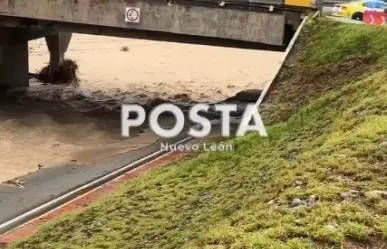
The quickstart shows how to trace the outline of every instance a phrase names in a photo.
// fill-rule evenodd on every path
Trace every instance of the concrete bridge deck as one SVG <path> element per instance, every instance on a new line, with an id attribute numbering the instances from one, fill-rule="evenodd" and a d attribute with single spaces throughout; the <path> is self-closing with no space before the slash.
<path id="1" fill-rule="evenodd" d="M 275 10 L 271 12 L 267 9 L 244 10 L 242 4 L 240 9 L 213 7 L 209 7 L 180 4 L 170 4 L 164 1 L 135 1 L 113 0 L 109 1 L 101 0 L 40 0 L 38 5 L 35 0 L 0 0 L 0 14 L 2 18 L 0 25 L 12 25 L 30 27 L 43 27 L 68 28 L 68 24 L 72 24 L 72 29 L 77 25 L 89 25 L 95 27 L 107 27 L 124 29 L 128 34 L 143 31 L 165 32 L 169 33 L 221 38 L 278 45 L 283 45 L 283 37 L 285 18 L 284 12 Z M 127 20 L 126 9 L 131 7 L 135 9 L 131 16 L 138 15 L 134 21 Z M 11 17 L 12 22 L 4 17 Z M 90 32 L 95 33 L 91 28 Z"/>
<path id="2" fill-rule="evenodd" d="M 51 54 L 50 65 L 50 71 L 54 72 L 63 58 L 71 37 L 71 32 L 124 37 L 180 41 L 182 36 L 190 36 L 191 40 L 200 37 L 208 39 L 226 39 L 240 42 L 241 46 L 245 46 L 243 42 L 258 44 L 268 44 L 274 46 L 284 46 L 289 39 L 289 34 L 298 27 L 301 20 L 301 15 L 308 8 L 285 8 L 279 0 L 266 0 L 250 2 L 243 0 L 234 0 L 234 2 L 218 2 L 207 0 L 177 0 L 170 2 L 159 0 L 150 1 L 146 0 L 39 0 L 39 4 L 34 0 L 0 0 L 0 86 L 15 86 L 28 85 L 28 54 L 27 41 L 41 37 L 45 37 Z"/>

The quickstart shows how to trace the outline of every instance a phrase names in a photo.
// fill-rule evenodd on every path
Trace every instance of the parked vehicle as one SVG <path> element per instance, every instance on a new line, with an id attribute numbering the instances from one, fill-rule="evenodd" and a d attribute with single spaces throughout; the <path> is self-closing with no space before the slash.
<path id="1" fill-rule="evenodd" d="M 382 10 L 387 10 L 387 3 L 383 1 L 377 0 L 364 0 L 362 1 L 355 1 L 344 4 L 335 4 L 335 5 L 332 10 L 332 14 L 330 15 L 341 17 L 350 18 L 350 19 L 362 21 L 363 19 L 363 15 L 365 10 L 369 9 Z"/>

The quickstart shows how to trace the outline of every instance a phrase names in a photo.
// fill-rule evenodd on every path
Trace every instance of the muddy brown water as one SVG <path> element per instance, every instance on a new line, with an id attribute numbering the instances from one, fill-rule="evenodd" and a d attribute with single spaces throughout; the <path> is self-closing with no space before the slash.
<path id="1" fill-rule="evenodd" d="M 124 103 L 134 103 L 130 101 L 123 102 L 122 94 L 115 94 L 115 96 L 105 96 L 100 92 L 81 92 L 74 88 L 66 86 L 44 85 L 33 81 L 28 91 L 15 91 L 0 94 L 0 131 L 1 137 L 0 141 L 1 155 L 0 164 L 2 171 L 0 175 L 0 181 L 5 181 L 20 176 L 20 172 L 30 172 L 42 167 L 53 167 L 68 164 L 84 165 L 105 159 L 116 154 L 138 149 L 155 142 L 159 139 L 146 125 L 133 129 L 130 139 L 121 137 L 120 110 L 120 105 Z M 162 118 L 161 122 L 164 127 L 169 127 L 174 124 L 174 120 L 167 116 Z"/>
<path id="2" fill-rule="evenodd" d="M 0 182 L 15 178 L 37 170 L 41 167 L 53 167 L 69 163 L 82 165 L 107 158 L 115 154 L 140 148 L 154 142 L 158 139 L 146 126 L 135 129 L 138 136 L 130 138 L 121 138 L 120 115 L 120 105 L 124 103 L 138 103 L 145 106 L 151 106 L 161 102 L 165 99 L 186 108 L 197 102 L 216 102 L 230 97 L 247 88 L 261 88 L 275 74 L 282 56 L 281 52 L 258 51 L 139 40 L 75 34 L 66 54 L 67 58 L 74 59 L 79 66 L 80 87 L 76 89 L 72 86 L 44 85 L 31 79 L 29 90 L 25 93 L 15 92 L 0 95 Z M 30 62 L 30 71 L 34 73 L 40 70 L 50 58 L 43 38 L 29 42 Z M 162 120 L 166 127 L 174 124 L 169 117 Z M 124 45 L 128 47 L 128 52 L 120 51 Z"/>

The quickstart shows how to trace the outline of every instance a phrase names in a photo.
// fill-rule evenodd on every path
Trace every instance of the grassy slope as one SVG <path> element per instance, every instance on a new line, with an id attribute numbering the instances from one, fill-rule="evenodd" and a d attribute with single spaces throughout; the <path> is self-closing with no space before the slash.
<path id="1" fill-rule="evenodd" d="M 379 192 L 368 192 L 374 190 L 385 190 L 387 181 L 387 96 L 386 71 L 383 67 L 387 61 L 387 32 L 383 29 L 364 26 L 333 23 L 326 20 L 318 20 L 308 25 L 280 81 L 277 96 L 268 100 L 265 113 L 271 110 L 274 115 L 266 115 L 266 120 L 272 123 L 268 128 L 269 138 L 262 138 L 252 134 L 235 140 L 235 152 L 218 153 L 202 153 L 198 157 L 174 164 L 158 170 L 127 184 L 119 195 L 107 199 L 77 214 L 64 217 L 54 223 L 45 226 L 34 236 L 9 246 L 9 248 L 56 248 L 90 248 L 139 248 L 209 248 L 325 248 L 345 246 L 352 249 L 356 245 L 377 245 L 387 237 L 387 201 Z M 291 208 L 288 203 L 295 198 L 305 199 L 315 194 L 316 205 Z M 350 190 L 358 190 L 358 196 L 343 201 L 340 195 Z M 301 186 L 295 187 L 296 181 L 301 181 Z"/>

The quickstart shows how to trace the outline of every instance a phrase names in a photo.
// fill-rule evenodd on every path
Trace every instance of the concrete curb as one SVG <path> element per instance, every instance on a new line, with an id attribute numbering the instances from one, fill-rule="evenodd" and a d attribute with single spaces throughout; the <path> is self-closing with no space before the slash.
<path id="1" fill-rule="evenodd" d="M 161 149 L 157 151 L 131 163 L 103 176 L 83 185 L 56 198 L 43 204 L 24 213 L 12 219 L 0 224 L 0 235 L 3 235 L 22 225 L 27 222 L 48 212 L 77 197 L 82 194 L 98 187 L 105 183 L 110 181 L 131 170 L 136 168 L 161 156 L 168 153 L 169 151 Z M 185 137 L 179 141 L 174 143 L 174 145 L 182 144 L 192 139 L 191 137 Z"/>
<path id="2" fill-rule="evenodd" d="M 272 88 L 274 82 L 277 80 L 282 69 L 285 61 L 287 60 L 289 54 L 293 48 L 297 40 L 302 29 L 309 18 L 307 15 L 303 20 L 293 36 L 290 42 L 285 51 L 285 53 L 282 60 L 281 60 L 279 69 L 271 81 L 266 84 L 261 94 L 256 103 L 257 108 L 259 108 L 259 107 L 266 98 L 270 89 Z M 312 19 L 319 15 L 320 13 L 318 10 L 312 17 Z"/>
<path id="3" fill-rule="evenodd" d="M 312 17 L 312 19 L 316 18 L 316 17 L 321 15 L 322 13 L 319 11 L 317 11 Z"/>

